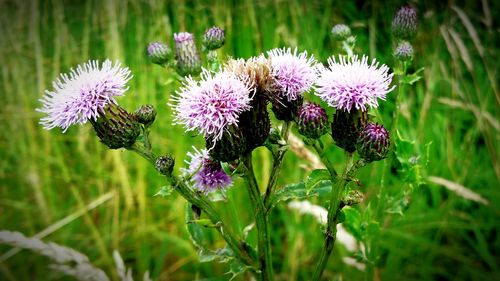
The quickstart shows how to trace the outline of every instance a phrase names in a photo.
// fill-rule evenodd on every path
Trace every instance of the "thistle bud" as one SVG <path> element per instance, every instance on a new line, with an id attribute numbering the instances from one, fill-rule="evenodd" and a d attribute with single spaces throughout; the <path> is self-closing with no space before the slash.
<path id="1" fill-rule="evenodd" d="M 155 109 L 152 105 L 143 105 L 137 109 L 134 113 L 134 115 L 139 123 L 143 124 L 144 126 L 149 127 L 154 121 L 156 117 L 157 113 Z"/>
<path id="2" fill-rule="evenodd" d="M 348 25 L 342 24 L 338 24 L 334 26 L 331 31 L 332 34 L 334 39 L 339 41 L 346 40 L 350 35 L 351 37 L 351 30 Z"/>
<path id="3" fill-rule="evenodd" d="M 170 155 L 165 155 L 157 158 L 155 165 L 156 168 L 159 173 L 166 176 L 170 176 L 172 174 L 175 163 L 175 159 Z"/>
<path id="4" fill-rule="evenodd" d="M 221 139 L 214 143 L 213 139 L 209 137 L 205 138 L 206 144 L 207 149 L 209 149 L 209 154 L 212 159 L 222 162 L 231 162 L 238 159 L 244 154 L 246 147 L 246 139 L 243 135 L 242 131 L 237 127 L 235 125 L 231 125 L 223 134 Z"/>
<path id="5" fill-rule="evenodd" d="M 390 141 L 389 132 L 381 125 L 374 123 L 367 123 L 366 125 L 360 132 L 356 146 L 356 147 L 361 158 L 362 158 L 368 162 L 377 161 L 385 158 L 390 148 Z"/>
<path id="6" fill-rule="evenodd" d="M 283 98 L 275 98 L 271 100 L 272 106 L 272 110 L 275 116 L 278 120 L 287 121 L 292 121 L 296 119 L 298 112 L 299 108 L 303 105 L 303 97 L 299 95 L 296 100 L 289 101 Z"/>
<path id="7" fill-rule="evenodd" d="M 95 120 L 90 120 L 97 135 L 103 143 L 112 149 L 127 148 L 133 145 L 140 134 L 141 128 L 139 123 L 134 116 L 126 111 L 118 105 L 111 104 L 104 109 L 104 114 L 102 114 Z"/>
<path id="8" fill-rule="evenodd" d="M 176 49 L 177 71 L 180 75 L 184 76 L 191 75 L 198 75 L 201 71 L 201 59 L 195 44 L 193 34 L 184 32 L 174 34 L 174 37 Z"/>
<path id="9" fill-rule="evenodd" d="M 336 145 L 350 153 L 354 152 L 356 149 L 356 144 L 358 137 L 360 128 L 362 128 L 367 118 L 366 112 L 361 111 L 357 110 L 352 110 L 349 112 L 338 109 L 334 115 L 332 126 L 332 137 L 336 144 Z"/>
<path id="10" fill-rule="evenodd" d="M 151 62 L 156 64 L 163 65 L 169 62 L 169 61 L 171 57 L 171 49 L 166 45 L 160 42 L 151 42 L 147 47 L 147 55 Z"/>
<path id="11" fill-rule="evenodd" d="M 299 133 L 307 137 L 312 139 L 316 139 L 323 135 L 327 133 L 328 129 L 328 117 L 325 110 L 319 105 L 315 103 L 309 103 L 302 106 L 299 110 L 297 121 Z"/>
<path id="12" fill-rule="evenodd" d="M 269 135 L 270 129 L 271 127 L 269 115 L 267 109 L 267 98 L 260 93 L 256 93 L 253 100 L 251 102 L 251 109 L 242 113 L 239 118 L 239 126 L 245 139 L 246 145 L 245 152 L 249 152 L 258 147 L 263 145 Z"/>
<path id="13" fill-rule="evenodd" d="M 399 9 L 394 18 L 392 24 L 392 31 L 393 35 L 397 38 L 406 40 L 411 39 L 416 36 L 417 30 L 417 25 L 418 23 L 416 10 L 410 6 L 404 6 Z"/>
<path id="14" fill-rule="evenodd" d="M 224 45 L 225 39 L 225 34 L 224 30 L 218 27 L 215 26 L 205 31 L 203 39 L 203 47 L 208 50 L 215 50 L 220 48 Z"/>
<path id="15" fill-rule="evenodd" d="M 413 58 L 413 48 L 411 44 L 407 41 L 403 41 L 399 42 L 394 52 L 394 57 L 399 60 L 404 62 L 405 61 L 411 61 Z"/>

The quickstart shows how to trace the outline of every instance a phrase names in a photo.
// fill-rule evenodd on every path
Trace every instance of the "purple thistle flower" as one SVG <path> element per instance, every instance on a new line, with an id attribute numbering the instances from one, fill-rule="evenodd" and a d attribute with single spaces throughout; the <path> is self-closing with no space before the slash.
<path id="1" fill-rule="evenodd" d="M 379 67 L 379 63 L 374 59 L 370 65 L 368 63 L 368 57 L 364 55 L 360 61 L 356 55 L 349 59 L 339 56 L 339 61 L 336 61 L 335 57 L 329 57 L 328 62 L 329 66 L 320 70 L 318 79 L 316 82 L 316 95 L 333 107 L 337 109 L 349 112 L 353 108 L 357 110 L 366 111 L 368 107 L 378 108 L 378 99 L 385 100 L 387 93 L 393 90 L 394 87 L 389 87 L 394 74 L 389 74 L 389 69 L 385 64 Z"/>
<path id="2" fill-rule="evenodd" d="M 187 155 L 191 158 L 190 162 L 186 161 L 188 168 L 180 168 L 185 176 L 192 175 L 191 179 L 195 188 L 206 194 L 217 190 L 218 189 L 224 190 L 232 185 L 232 180 L 230 176 L 225 173 L 221 166 L 220 162 L 213 160 L 210 158 L 206 149 L 201 150 L 201 151 L 193 147 L 195 153 L 189 152 Z"/>
<path id="3" fill-rule="evenodd" d="M 104 115 L 104 108 L 110 104 L 118 104 L 115 100 L 115 96 L 122 96 L 129 88 L 125 85 L 132 77 L 130 70 L 126 67 L 122 67 L 118 61 L 113 64 L 110 60 L 105 60 L 101 66 L 97 60 L 89 60 L 88 62 L 77 66 L 76 70 L 72 68 L 69 74 L 61 74 L 59 78 L 53 82 L 53 91 L 46 90 L 45 95 L 40 101 L 43 107 L 36 110 L 47 114 L 48 115 L 40 119 L 40 123 L 46 129 L 51 129 L 55 127 L 61 127 L 65 133 L 69 126 L 76 124 L 83 124 L 91 119 L 96 120 L 100 116 Z"/>
<path id="4" fill-rule="evenodd" d="M 205 69 L 201 75 L 202 80 L 198 82 L 188 77 L 181 88 L 177 91 L 177 95 L 173 97 L 173 108 L 175 115 L 174 122 L 185 126 L 188 131 L 198 130 L 207 138 L 211 138 L 214 142 L 220 140 L 226 128 L 233 124 L 237 124 L 240 113 L 250 109 L 251 93 L 249 80 L 243 80 L 230 73 L 224 72 L 213 74 Z"/>
<path id="5" fill-rule="evenodd" d="M 297 53 L 296 47 L 292 53 L 290 48 L 287 49 L 283 48 L 281 49 L 274 49 L 268 52 L 272 67 L 271 74 L 273 78 L 273 90 L 277 91 L 279 95 L 286 98 L 289 101 L 293 101 L 299 98 L 302 94 L 310 89 L 316 78 L 316 60 L 312 55 L 308 57 L 307 52 Z"/>

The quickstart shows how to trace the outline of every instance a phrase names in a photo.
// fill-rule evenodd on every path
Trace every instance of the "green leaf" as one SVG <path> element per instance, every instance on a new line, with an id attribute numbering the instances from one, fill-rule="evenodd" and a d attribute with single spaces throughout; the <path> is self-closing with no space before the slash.
<path id="1" fill-rule="evenodd" d="M 173 188 L 170 186 L 162 186 L 159 191 L 153 196 L 160 196 L 164 198 L 168 196 L 173 193 Z"/>
<path id="2" fill-rule="evenodd" d="M 321 181 L 311 192 L 307 193 L 305 185 L 303 182 L 292 184 L 287 185 L 282 188 L 272 195 L 270 202 L 270 206 L 273 207 L 279 202 L 288 200 L 293 199 L 302 199 L 314 196 L 318 196 L 320 197 L 329 194 L 332 188 L 331 181 Z"/>
<path id="3" fill-rule="evenodd" d="M 357 208 L 349 207 L 345 207 L 341 210 L 345 217 L 345 221 L 343 223 L 344 227 L 355 237 L 357 241 L 361 241 L 362 240 L 363 232 L 361 225 L 361 215 L 358 209 Z"/>
<path id="4" fill-rule="evenodd" d="M 396 158 L 399 162 L 401 164 L 402 172 L 405 176 L 405 180 L 409 183 L 414 183 L 418 185 L 425 183 L 425 176 L 422 174 L 423 172 L 422 166 L 420 164 L 421 160 L 421 156 L 416 147 L 415 142 L 404 139 L 398 134 L 395 140 L 395 150 Z"/>
<path id="5" fill-rule="evenodd" d="M 193 211 L 191 208 L 191 204 L 186 204 L 185 213 L 185 218 L 188 223 L 187 224 L 186 223 L 188 233 L 191 240 L 194 245 L 198 248 L 205 248 L 207 243 L 207 239 L 205 237 L 204 231 L 203 227 L 196 223 L 189 223 L 190 222 L 196 221 L 199 219 L 194 217 Z"/>
<path id="6" fill-rule="evenodd" d="M 251 269 L 254 271 L 258 271 L 253 267 L 245 265 L 238 260 L 237 259 L 233 259 L 230 263 L 230 270 L 225 274 L 230 274 L 232 275 L 230 279 L 229 278 L 230 281 L 232 280 L 241 274 Z"/>
<path id="7" fill-rule="evenodd" d="M 420 68 L 415 72 L 414 73 L 405 75 L 401 80 L 400 83 L 405 84 L 412 85 L 416 82 L 420 80 L 423 77 L 418 74 L 424 70 L 424 68 Z"/>
<path id="8" fill-rule="evenodd" d="M 307 178 L 305 183 L 306 193 L 307 195 L 316 187 L 322 182 L 327 181 L 329 181 L 331 177 L 329 171 L 325 169 L 316 169 L 311 172 L 311 173 Z"/>
<path id="9" fill-rule="evenodd" d="M 207 262 L 216 261 L 221 263 L 225 263 L 233 259 L 234 259 L 234 255 L 232 251 L 229 247 L 225 247 L 220 249 L 215 250 L 212 250 L 204 248 L 200 248 L 198 252 L 199 260 L 199 261 L 203 263 Z"/>

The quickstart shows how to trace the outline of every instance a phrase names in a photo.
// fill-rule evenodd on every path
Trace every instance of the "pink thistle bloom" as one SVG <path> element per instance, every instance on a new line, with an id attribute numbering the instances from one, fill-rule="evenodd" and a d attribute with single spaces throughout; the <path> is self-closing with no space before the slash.
<path id="1" fill-rule="evenodd" d="M 328 67 L 319 70 L 319 77 L 316 83 L 316 95 L 333 107 L 342 110 L 349 112 L 354 108 L 357 110 L 366 111 L 368 107 L 374 108 L 378 107 L 378 99 L 385 100 L 387 94 L 395 88 L 390 86 L 393 74 L 389 74 L 389 69 L 385 64 L 379 67 L 379 63 L 375 59 L 368 65 L 368 56 L 363 56 L 360 61 L 355 54 L 350 60 L 340 56 L 338 61 L 333 57 L 328 58 Z"/>
<path id="2" fill-rule="evenodd" d="M 296 47 L 294 50 L 282 48 L 282 49 L 277 48 L 268 52 L 272 67 L 271 74 L 273 78 L 273 86 L 274 90 L 278 91 L 281 96 L 285 97 L 289 101 L 297 100 L 302 94 L 310 89 L 316 78 L 316 60 L 312 55 L 308 57 L 307 52 L 297 53 Z"/>
<path id="3" fill-rule="evenodd" d="M 114 97 L 123 95 L 129 88 L 125 85 L 132 77 L 130 70 L 126 67 L 122 67 L 118 61 L 113 64 L 110 60 L 105 60 L 101 66 L 97 60 L 89 60 L 88 62 L 77 66 L 76 70 L 72 68 L 69 74 L 61 74 L 59 78 L 53 82 L 53 91 L 46 90 L 45 95 L 40 101 L 43 107 L 36 110 L 47 114 L 48 115 L 40 119 L 40 123 L 46 129 L 51 129 L 55 127 L 61 127 L 65 133 L 69 126 L 76 124 L 83 124 L 91 119 L 95 120 L 100 116 L 104 114 L 104 108 L 110 104 L 117 104 Z"/>
<path id="4" fill-rule="evenodd" d="M 212 138 L 215 142 L 220 140 L 226 128 L 231 125 L 237 125 L 239 116 L 242 112 L 250 109 L 251 94 L 250 83 L 246 80 L 242 80 L 234 75 L 227 72 L 213 74 L 205 69 L 201 75 L 201 80 L 198 82 L 188 77 L 181 88 L 176 92 L 176 96 L 172 98 L 173 104 L 170 104 L 173 108 L 175 116 L 174 119 L 175 124 L 183 124 L 188 131 L 199 130 L 205 137 Z"/>
<path id="5" fill-rule="evenodd" d="M 183 176 L 192 176 L 191 180 L 195 189 L 196 188 L 206 194 L 217 190 L 218 189 L 224 190 L 232 185 L 232 180 L 230 176 L 226 174 L 221 165 L 220 162 L 210 159 L 207 149 L 200 150 L 193 147 L 195 153 L 189 152 L 187 155 L 192 159 L 189 161 L 185 161 L 188 165 L 188 169 L 182 168 Z"/>

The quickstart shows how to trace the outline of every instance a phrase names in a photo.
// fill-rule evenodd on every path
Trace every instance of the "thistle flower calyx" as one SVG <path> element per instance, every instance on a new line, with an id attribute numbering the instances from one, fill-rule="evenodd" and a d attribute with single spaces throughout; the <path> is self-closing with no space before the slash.
<path id="1" fill-rule="evenodd" d="M 297 121 L 299 133 L 307 137 L 312 139 L 316 139 L 323 135 L 327 133 L 328 129 L 328 117 L 325 110 L 319 105 L 315 103 L 309 103 L 304 105 L 299 109 L 298 114 Z"/>
<path id="2" fill-rule="evenodd" d="M 390 148 L 390 140 L 389 133 L 383 126 L 376 123 L 368 122 L 360 131 L 358 139 L 356 145 L 357 150 L 361 158 L 362 158 L 368 162 L 378 161 L 385 158 Z"/>
<path id="3" fill-rule="evenodd" d="M 225 39 L 225 34 L 224 30 L 218 27 L 215 26 L 205 31 L 203 38 L 203 47 L 208 50 L 215 50 L 220 48 L 224 45 Z"/>

